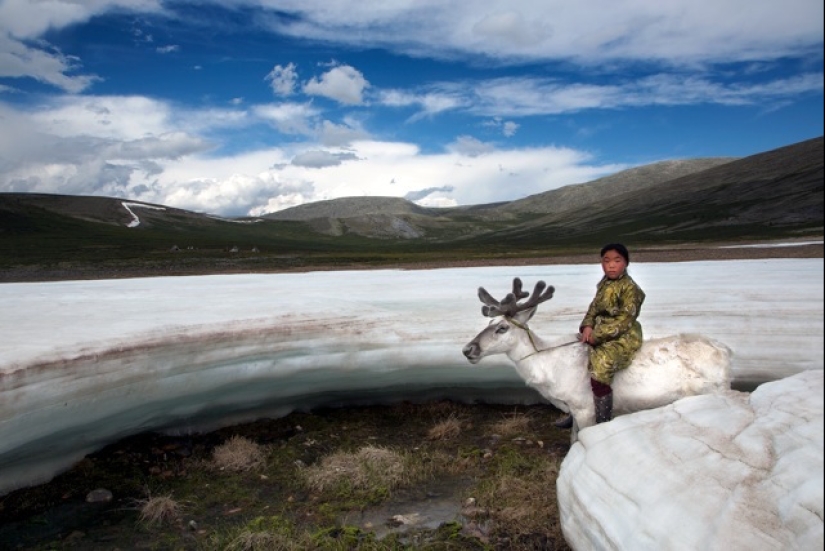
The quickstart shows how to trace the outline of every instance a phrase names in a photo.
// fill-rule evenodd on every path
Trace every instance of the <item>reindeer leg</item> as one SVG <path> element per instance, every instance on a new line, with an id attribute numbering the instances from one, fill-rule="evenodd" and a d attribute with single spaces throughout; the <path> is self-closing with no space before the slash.
<path id="1" fill-rule="evenodd" d="M 568 414 L 566 416 L 561 418 L 557 420 L 553 423 L 555 427 L 562 429 L 571 429 L 573 425 L 573 419 L 572 415 Z"/>

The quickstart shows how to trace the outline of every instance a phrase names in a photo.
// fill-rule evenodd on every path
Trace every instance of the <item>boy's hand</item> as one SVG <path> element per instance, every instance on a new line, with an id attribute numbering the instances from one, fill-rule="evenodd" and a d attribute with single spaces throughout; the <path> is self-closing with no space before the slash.
<path id="1" fill-rule="evenodd" d="M 592 327 L 587 326 L 582 328 L 580 336 L 580 342 L 588 344 L 593 345 L 595 344 L 592 333 L 593 333 Z"/>

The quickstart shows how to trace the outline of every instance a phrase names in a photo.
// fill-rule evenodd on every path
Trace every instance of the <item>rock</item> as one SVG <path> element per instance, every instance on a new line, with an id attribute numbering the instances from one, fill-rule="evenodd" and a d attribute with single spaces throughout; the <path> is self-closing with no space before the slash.
<path id="1" fill-rule="evenodd" d="M 86 498 L 86 502 L 91 503 L 107 503 L 112 501 L 113 497 L 112 492 L 108 490 L 103 488 L 99 488 L 91 491 L 87 494 Z"/>

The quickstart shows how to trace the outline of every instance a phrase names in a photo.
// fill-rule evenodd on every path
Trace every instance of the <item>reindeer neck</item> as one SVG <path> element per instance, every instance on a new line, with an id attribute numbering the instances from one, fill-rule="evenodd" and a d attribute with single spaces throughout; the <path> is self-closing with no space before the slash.
<path id="1" fill-rule="evenodd" d="M 517 363 L 542 351 L 545 347 L 544 341 L 539 337 L 526 325 L 511 319 L 510 323 L 524 332 L 524 337 L 520 341 L 518 345 L 511 350 L 509 355 L 511 359 Z"/>
<path id="2" fill-rule="evenodd" d="M 550 354 L 568 346 L 579 344 L 578 336 L 572 335 L 558 340 L 551 345 L 546 341 L 540 338 L 525 325 L 511 319 L 511 323 L 524 331 L 525 338 L 520 340 L 520 344 L 510 351 L 509 355 L 510 359 L 517 363 L 527 362 L 532 359 L 544 354 Z"/>

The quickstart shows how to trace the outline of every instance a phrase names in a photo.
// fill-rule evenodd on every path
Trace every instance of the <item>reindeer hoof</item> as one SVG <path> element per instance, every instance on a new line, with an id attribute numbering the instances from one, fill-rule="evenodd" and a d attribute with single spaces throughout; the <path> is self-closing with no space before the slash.
<path id="1" fill-rule="evenodd" d="M 553 423 L 555 427 L 562 429 L 571 429 L 573 425 L 573 418 L 571 415 L 567 415 L 567 416 L 558 420 Z"/>

